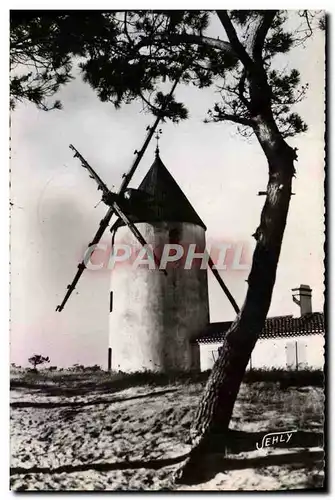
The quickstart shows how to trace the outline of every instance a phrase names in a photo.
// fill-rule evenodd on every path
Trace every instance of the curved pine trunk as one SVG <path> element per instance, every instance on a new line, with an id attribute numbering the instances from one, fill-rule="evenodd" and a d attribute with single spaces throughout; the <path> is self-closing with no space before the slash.
<path id="1" fill-rule="evenodd" d="M 296 158 L 295 151 L 289 147 L 280 135 L 273 121 L 266 122 L 256 117 L 254 130 L 268 160 L 269 176 L 266 201 L 262 211 L 260 224 L 254 235 L 257 242 L 254 252 L 252 266 L 248 281 L 248 289 L 245 301 L 238 316 L 227 333 L 218 359 L 213 368 L 204 391 L 191 429 L 192 451 L 189 459 L 182 468 L 180 479 L 184 482 L 197 477 L 202 468 L 204 451 L 212 449 L 219 442 L 224 441 L 240 386 L 254 346 L 264 326 L 271 301 L 273 289 L 275 283 L 277 266 L 290 202 L 292 179 L 295 171 L 293 163 Z"/>

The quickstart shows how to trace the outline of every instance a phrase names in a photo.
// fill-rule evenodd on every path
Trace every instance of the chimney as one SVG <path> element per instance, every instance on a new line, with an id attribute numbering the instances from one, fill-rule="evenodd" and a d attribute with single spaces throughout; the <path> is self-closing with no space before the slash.
<path id="1" fill-rule="evenodd" d="M 292 289 L 293 294 L 292 296 L 293 300 L 296 304 L 300 306 L 300 315 L 302 316 L 309 313 L 312 313 L 312 289 L 307 285 L 301 284 L 299 288 L 296 288 Z"/>

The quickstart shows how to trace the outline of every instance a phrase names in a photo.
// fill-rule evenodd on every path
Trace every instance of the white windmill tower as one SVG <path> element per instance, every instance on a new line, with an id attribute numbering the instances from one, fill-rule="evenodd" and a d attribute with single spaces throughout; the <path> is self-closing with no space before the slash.
<path id="1" fill-rule="evenodd" d="M 119 264 L 113 269 L 111 280 L 110 335 L 111 363 L 112 369 L 128 372 L 142 370 L 164 371 L 173 370 L 200 370 L 199 345 L 191 342 L 205 328 L 209 321 L 207 269 L 201 269 L 199 260 L 194 260 L 189 269 L 185 269 L 184 261 L 181 257 L 177 262 L 167 264 L 166 273 L 161 272 L 147 261 L 144 265 Z M 197 253 L 204 253 L 206 248 L 205 232 L 206 227 L 178 185 L 161 160 L 157 146 L 154 162 L 133 196 L 140 195 L 144 203 L 129 218 L 155 252 L 161 256 L 169 252 L 173 253 L 175 244 L 186 253 L 193 247 Z M 134 254 L 140 252 L 141 246 L 134 234 L 122 220 L 117 229 L 114 241 L 116 249 L 119 243 L 132 249 Z"/>

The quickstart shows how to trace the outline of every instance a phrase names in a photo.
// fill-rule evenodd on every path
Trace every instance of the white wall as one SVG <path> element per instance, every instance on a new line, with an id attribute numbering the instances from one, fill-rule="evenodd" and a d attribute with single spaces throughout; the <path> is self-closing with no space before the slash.
<path id="1" fill-rule="evenodd" d="M 323 369 L 324 363 L 324 336 L 319 334 L 317 335 L 300 336 L 287 338 L 269 339 L 262 339 L 257 342 L 251 357 L 251 368 L 259 369 L 260 368 L 279 368 L 296 369 L 296 356 L 298 360 L 298 369 L 306 368 Z M 218 355 L 218 349 L 223 343 L 213 343 L 209 344 L 200 344 L 200 355 L 201 371 L 211 369 Z M 250 362 L 247 367 L 250 369 Z"/>

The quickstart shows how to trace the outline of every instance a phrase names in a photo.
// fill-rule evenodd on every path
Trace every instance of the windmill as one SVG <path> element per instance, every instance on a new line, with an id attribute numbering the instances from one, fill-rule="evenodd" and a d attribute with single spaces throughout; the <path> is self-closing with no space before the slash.
<path id="1" fill-rule="evenodd" d="M 153 250 L 151 256 L 155 270 L 138 268 L 135 273 L 127 266 L 122 267 L 116 272 L 112 272 L 112 289 L 110 293 L 110 339 L 108 353 L 108 367 L 124 371 L 146 370 L 198 370 L 200 367 L 199 346 L 191 342 L 209 322 L 207 271 L 199 269 L 173 269 L 168 271 L 159 269 L 160 260 Z M 148 133 L 141 151 L 135 151 L 136 159 L 128 174 L 124 175 L 122 184 L 118 193 L 112 192 L 86 160 L 73 145 L 69 146 L 102 192 L 102 200 L 108 207 L 107 213 L 101 221 L 97 232 L 89 246 L 98 244 L 113 215 L 117 215 L 117 221 L 110 227 L 113 248 L 117 229 L 121 239 L 138 248 L 148 248 L 176 241 L 183 245 L 195 244 L 197 248 L 206 251 L 205 226 L 161 160 L 157 144 L 154 163 L 137 190 L 128 188 L 129 183 L 162 117 L 158 115 L 153 126 L 148 128 Z M 78 270 L 61 304 L 55 310 L 61 312 L 79 280 L 86 266 L 85 259 L 78 266 Z M 212 258 L 208 257 L 208 264 L 234 309 L 238 314 L 238 307 L 215 267 Z"/>

